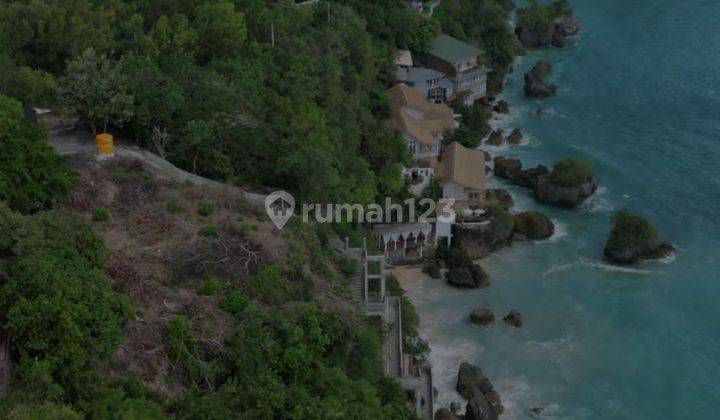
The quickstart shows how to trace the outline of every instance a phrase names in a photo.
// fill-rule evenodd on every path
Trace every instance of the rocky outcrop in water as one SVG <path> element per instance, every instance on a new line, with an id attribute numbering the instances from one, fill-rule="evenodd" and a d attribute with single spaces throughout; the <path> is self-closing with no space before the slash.
<path id="1" fill-rule="evenodd" d="M 623 264 L 633 264 L 641 261 L 665 258 L 675 251 L 675 247 L 665 238 L 659 232 L 646 218 L 627 209 L 622 209 L 612 215 L 613 228 L 608 238 L 604 251 L 605 256 L 611 261 Z"/>
<path id="2" fill-rule="evenodd" d="M 503 319 L 507 324 L 516 328 L 518 328 L 522 327 L 523 322 L 523 318 L 521 313 L 513 308 Z"/>
<path id="3" fill-rule="evenodd" d="M 498 113 L 508 114 L 510 112 L 509 108 L 509 104 L 507 101 L 503 100 L 499 100 L 495 106 L 494 104 L 493 110 Z"/>
<path id="4" fill-rule="evenodd" d="M 521 235 L 525 238 L 533 240 L 541 240 L 550 238 L 554 233 L 554 223 L 547 217 L 540 212 L 532 211 L 526 211 L 515 216 L 514 231 L 517 234 Z"/>
<path id="5" fill-rule="evenodd" d="M 470 314 L 470 321 L 475 324 L 485 326 L 494 324 L 495 320 L 495 316 L 493 312 L 488 308 L 483 308 L 481 309 L 472 311 Z"/>
<path id="6" fill-rule="evenodd" d="M 578 185 L 570 186 L 564 186 L 553 182 L 549 169 L 541 164 L 533 168 L 523 169 L 520 161 L 516 159 L 508 159 L 502 156 L 495 156 L 493 171 L 494 175 L 507 180 L 516 185 L 534 190 L 536 198 L 541 201 L 565 207 L 575 207 L 584 201 L 596 191 L 599 184 L 597 177 L 593 176 Z"/>
<path id="7" fill-rule="evenodd" d="M 519 129 L 515 128 L 508 137 L 507 139 L 510 145 L 516 145 L 520 144 L 523 138 L 522 132 Z"/>
<path id="8" fill-rule="evenodd" d="M 556 93 L 557 87 L 553 84 L 544 82 L 544 78 L 551 72 L 551 66 L 546 60 L 541 60 L 534 66 L 530 72 L 526 73 L 524 77 L 525 83 L 524 91 L 527 97 L 543 98 L 551 96 Z"/>
<path id="9" fill-rule="evenodd" d="M 629 244 L 621 248 L 616 249 L 612 249 L 606 246 L 604 250 L 604 255 L 612 262 L 623 264 L 634 264 L 641 261 L 663 259 L 675 252 L 675 248 L 670 241 L 662 237 L 658 237 L 649 244 Z"/>
<path id="10" fill-rule="evenodd" d="M 491 133 L 489 137 L 486 141 L 486 143 L 495 146 L 499 146 L 503 144 L 504 139 L 503 132 L 501 129 L 497 129 Z"/>
<path id="11" fill-rule="evenodd" d="M 587 181 L 577 186 L 563 186 L 554 184 L 550 175 L 544 175 L 539 177 L 537 185 L 535 189 L 536 197 L 541 201 L 565 207 L 575 207 L 583 202 L 596 191 L 599 184 L 598 178 L 594 177 Z"/>
<path id="12" fill-rule="evenodd" d="M 437 410 L 434 415 L 434 420 L 459 420 L 462 418 L 457 415 L 447 408 L 444 408 L 444 407 Z"/>
<path id="13" fill-rule="evenodd" d="M 479 367 L 468 363 L 462 363 L 459 369 L 456 390 L 462 397 L 468 400 L 465 416 L 465 420 L 496 420 L 504 410 L 500 397 L 487 377 Z"/>

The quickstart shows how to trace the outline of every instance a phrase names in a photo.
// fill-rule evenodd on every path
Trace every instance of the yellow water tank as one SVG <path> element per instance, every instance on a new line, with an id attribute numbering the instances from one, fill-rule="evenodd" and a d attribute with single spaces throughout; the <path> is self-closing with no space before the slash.
<path id="1" fill-rule="evenodd" d="M 102 155 L 113 154 L 114 152 L 114 141 L 112 135 L 107 133 L 103 133 L 96 135 L 96 141 L 98 153 Z"/>

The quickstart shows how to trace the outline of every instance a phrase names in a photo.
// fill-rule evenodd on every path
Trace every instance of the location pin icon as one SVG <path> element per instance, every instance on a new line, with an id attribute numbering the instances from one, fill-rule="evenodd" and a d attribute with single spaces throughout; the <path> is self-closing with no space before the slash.
<path id="1" fill-rule="evenodd" d="M 295 203 L 294 197 L 290 194 L 284 191 L 274 191 L 265 198 L 265 209 L 267 214 L 271 220 L 278 229 L 282 229 L 293 214 Z"/>

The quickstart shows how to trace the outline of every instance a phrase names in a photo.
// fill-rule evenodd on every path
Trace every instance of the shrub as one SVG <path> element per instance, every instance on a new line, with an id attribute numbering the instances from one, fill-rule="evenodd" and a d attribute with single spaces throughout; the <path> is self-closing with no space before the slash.
<path id="1" fill-rule="evenodd" d="M 210 277 L 202 283 L 198 290 L 199 294 L 208 296 L 217 294 L 220 290 L 221 286 L 219 279 L 215 277 Z"/>
<path id="2" fill-rule="evenodd" d="M 201 203 L 198 208 L 198 213 L 202 216 L 206 217 L 214 213 L 215 209 L 215 205 L 211 203 Z"/>
<path id="3" fill-rule="evenodd" d="M 566 158 L 555 163 L 551 175 L 553 183 L 566 187 L 574 187 L 578 186 L 594 177 L 594 171 L 592 166 L 589 162 L 576 158 Z"/>
<path id="4" fill-rule="evenodd" d="M 627 209 L 618 210 L 612 217 L 613 227 L 607 243 L 607 248 L 612 251 L 620 250 L 628 246 L 646 246 L 651 244 L 656 238 L 658 234 L 657 230 L 651 225 L 647 219 Z"/>
<path id="5" fill-rule="evenodd" d="M 488 201 L 486 206 L 486 210 L 489 215 L 494 218 L 500 221 L 506 229 L 513 230 L 515 223 L 515 216 L 508 213 L 498 200 L 493 197 Z"/>
<path id="6" fill-rule="evenodd" d="M 247 305 L 247 298 L 241 292 L 233 290 L 227 293 L 220 304 L 221 309 L 231 313 L 236 314 L 244 310 Z"/>
<path id="7" fill-rule="evenodd" d="M 179 202 L 176 198 L 172 198 L 167 202 L 166 209 L 168 213 L 175 214 L 179 213 L 183 211 L 183 208 Z"/>
<path id="8" fill-rule="evenodd" d="M 106 221 L 110 219 L 111 217 L 110 213 L 108 209 L 104 207 L 99 207 L 94 210 L 93 216 L 93 220 L 98 221 Z"/>
<path id="9" fill-rule="evenodd" d="M 217 226 L 211 225 L 210 226 L 206 226 L 202 228 L 199 232 L 199 235 L 204 237 L 208 237 L 215 238 L 219 237 L 219 230 Z"/>

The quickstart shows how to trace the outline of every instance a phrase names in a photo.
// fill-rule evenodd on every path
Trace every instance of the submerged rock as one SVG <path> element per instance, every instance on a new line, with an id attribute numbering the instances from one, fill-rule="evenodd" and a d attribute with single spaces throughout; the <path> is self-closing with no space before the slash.
<path id="1" fill-rule="evenodd" d="M 514 309 L 513 308 L 503 319 L 507 324 L 516 328 L 518 328 L 522 327 L 523 321 L 522 314 L 518 311 Z"/>
<path id="2" fill-rule="evenodd" d="M 470 313 L 470 321 L 475 324 L 485 326 L 494 324 L 495 320 L 495 316 L 493 312 L 488 308 L 482 308 L 484 309 L 475 310 Z"/>

